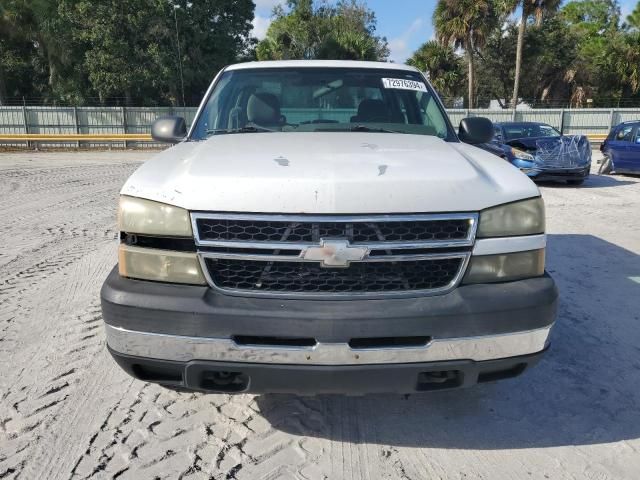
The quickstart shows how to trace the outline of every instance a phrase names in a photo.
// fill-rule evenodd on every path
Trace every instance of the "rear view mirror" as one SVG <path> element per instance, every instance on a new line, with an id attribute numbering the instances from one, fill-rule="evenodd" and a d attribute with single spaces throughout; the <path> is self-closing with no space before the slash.
<path id="1" fill-rule="evenodd" d="M 458 136 L 461 141 L 470 144 L 476 144 L 487 143 L 493 138 L 494 132 L 493 124 L 489 119 L 482 117 L 468 117 L 461 120 L 459 127 L 459 131 Z"/>
<path id="2" fill-rule="evenodd" d="M 186 137 L 187 133 L 186 123 L 184 118 L 176 116 L 165 116 L 157 119 L 153 124 L 151 128 L 151 135 L 154 140 L 167 143 L 178 143 Z"/>

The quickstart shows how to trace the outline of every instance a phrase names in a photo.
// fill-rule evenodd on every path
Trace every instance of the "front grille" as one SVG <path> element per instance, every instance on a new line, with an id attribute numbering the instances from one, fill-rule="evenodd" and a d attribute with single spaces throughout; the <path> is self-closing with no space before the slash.
<path id="1" fill-rule="evenodd" d="M 210 285 L 221 290 L 260 295 L 362 295 L 442 293 L 454 288 L 462 277 L 473 247 L 478 214 L 435 214 L 344 216 L 269 215 L 192 213 L 197 250 Z"/>
<path id="2" fill-rule="evenodd" d="M 444 240 L 460 240 L 468 237 L 470 226 L 469 219 L 426 220 L 422 221 L 348 222 L 316 221 L 311 222 L 301 221 L 290 221 L 237 220 L 220 218 L 199 218 L 196 223 L 201 241 L 285 242 L 316 243 L 323 238 L 344 238 L 352 243 L 420 241 Z"/>
<path id="3" fill-rule="evenodd" d="M 274 262 L 243 260 L 213 259 L 207 258 L 206 265 L 210 276 L 216 285 L 225 289 L 259 292 L 322 293 L 356 293 L 379 292 L 397 292 L 417 290 L 432 290 L 444 288 L 451 283 L 460 269 L 463 258 L 453 258 L 400 262 L 353 263 L 349 268 L 331 269 L 321 267 L 319 263 L 296 262 Z"/>

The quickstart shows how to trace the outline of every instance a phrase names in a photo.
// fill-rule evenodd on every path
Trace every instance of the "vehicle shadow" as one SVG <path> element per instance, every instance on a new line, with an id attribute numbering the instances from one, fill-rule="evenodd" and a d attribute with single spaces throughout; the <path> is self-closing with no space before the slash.
<path id="1" fill-rule="evenodd" d="M 547 268 L 557 281 L 561 296 L 558 320 L 553 333 L 551 349 L 539 365 L 518 378 L 467 389 L 407 396 L 383 395 L 361 397 L 265 395 L 256 399 L 261 414 L 276 428 L 295 435 L 326 438 L 331 440 L 386 445 L 488 450 L 607 443 L 640 437 L 638 410 L 640 397 L 640 256 L 606 241 L 590 235 L 549 235 Z"/>
<path id="2" fill-rule="evenodd" d="M 573 185 L 563 182 L 545 181 L 535 182 L 538 186 L 542 187 L 565 188 L 569 188 L 573 189 L 578 188 L 582 189 L 615 187 L 633 184 L 638 182 L 630 180 L 623 179 L 619 176 L 603 175 L 591 174 L 582 185 Z"/>

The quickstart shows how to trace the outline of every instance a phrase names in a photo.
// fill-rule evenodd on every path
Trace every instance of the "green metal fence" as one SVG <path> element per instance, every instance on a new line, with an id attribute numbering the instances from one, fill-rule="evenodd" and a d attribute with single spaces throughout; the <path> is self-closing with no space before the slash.
<path id="1" fill-rule="evenodd" d="M 192 107 L 181 108 L 159 107 L 61 107 L 39 106 L 0 106 L 0 134 L 92 134 L 96 135 L 115 134 L 148 134 L 152 123 L 159 116 L 171 114 L 184 116 L 190 126 L 197 109 Z M 602 135 L 607 133 L 611 127 L 623 121 L 640 120 L 640 108 L 628 108 L 626 109 L 540 109 L 518 110 L 449 109 L 448 113 L 453 124 L 457 125 L 461 119 L 467 116 L 485 116 L 494 121 L 535 121 L 547 123 L 556 127 L 566 134 Z M 122 141 L 117 146 L 135 147 L 156 145 L 150 142 Z M 38 144 L 46 147 L 62 146 L 67 147 L 81 146 L 78 142 L 60 142 Z M 349 121 L 350 109 L 343 112 L 332 112 L 331 119 Z M 13 142 L 9 140 L 0 140 L 0 145 L 31 146 L 28 142 Z M 108 145 L 101 142 L 83 142 L 83 146 L 92 147 L 104 147 Z M 288 112 L 289 121 L 295 122 L 296 117 L 300 117 L 305 112 Z M 334 118 L 337 114 L 341 118 Z"/>
<path id="2" fill-rule="evenodd" d="M 635 120 L 640 120 L 640 108 L 630 108 L 626 109 L 540 109 L 518 110 L 454 109 L 449 109 L 448 114 L 453 124 L 457 125 L 461 119 L 467 116 L 484 116 L 495 122 L 516 121 L 529 121 L 546 123 L 555 127 L 566 134 L 602 135 L 608 133 L 611 127 L 624 121 Z"/>

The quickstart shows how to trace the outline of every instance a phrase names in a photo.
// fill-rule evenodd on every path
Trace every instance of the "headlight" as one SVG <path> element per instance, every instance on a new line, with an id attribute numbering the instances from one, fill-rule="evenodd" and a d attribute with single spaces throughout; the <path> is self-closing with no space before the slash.
<path id="1" fill-rule="evenodd" d="M 192 237 L 192 231 L 189 213 L 186 209 L 135 197 L 121 196 L 119 206 L 118 221 L 119 229 L 123 232 L 147 235 Z"/>
<path id="2" fill-rule="evenodd" d="M 121 244 L 119 248 L 119 274 L 124 277 L 146 280 L 174 283 L 202 285 L 206 284 L 199 262 L 195 253 L 164 250 L 138 247 Z"/>
<path id="3" fill-rule="evenodd" d="M 120 196 L 118 223 L 120 231 L 131 235 L 127 236 L 137 240 L 145 237 L 144 247 L 123 243 L 119 246 L 119 272 L 121 276 L 136 279 L 173 283 L 202 285 L 206 284 L 196 253 L 168 250 L 161 241 L 177 237 L 193 239 L 189 212 L 181 208 L 136 197 Z"/>
<path id="4" fill-rule="evenodd" d="M 466 274 L 463 281 L 465 283 L 489 283 L 513 281 L 528 278 L 544 275 L 545 255 L 545 249 L 536 250 L 521 252 L 496 255 L 476 256 L 472 257 Z"/>
<path id="5" fill-rule="evenodd" d="M 516 148 L 511 148 L 511 152 L 512 154 L 515 158 L 530 161 L 534 161 L 534 156 L 526 152 Z"/>
<path id="6" fill-rule="evenodd" d="M 515 236 L 541 234 L 545 232 L 545 221 L 544 204 L 541 197 L 531 199 L 512 203 L 488 209 L 481 212 L 477 235 L 478 238 Z"/>

